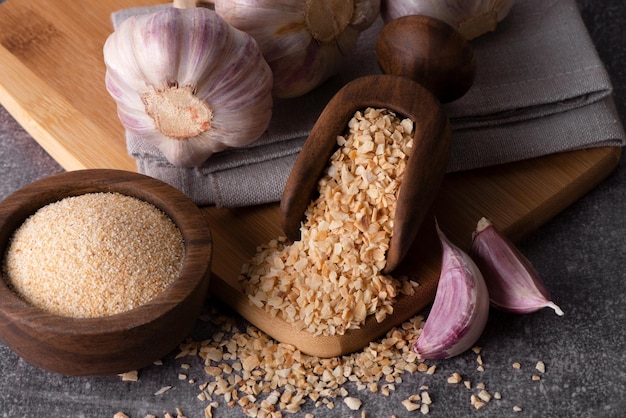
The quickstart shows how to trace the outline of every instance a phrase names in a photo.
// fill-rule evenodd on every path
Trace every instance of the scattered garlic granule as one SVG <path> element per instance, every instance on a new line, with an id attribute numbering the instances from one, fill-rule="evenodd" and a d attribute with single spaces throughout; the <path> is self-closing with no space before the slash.
<path id="1" fill-rule="evenodd" d="M 419 403 L 414 402 L 409 399 L 406 399 L 401 402 L 402 404 L 406 409 L 408 412 L 419 410 L 421 406 Z"/>
<path id="2" fill-rule="evenodd" d="M 117 375 L 121 377 L 122 381 L 138 381 L 138 372 L 137 370 L 134 370 L 123 373 Z"/>
<path id="3" fill-rule="evenodd" d="M 462 377 L 458 372 L 454 372 L 449 378 L 448 376 L 447 382 L 451 384 L 457 384 L 461 382 L 462 381 Z"/>
<path id="4" fill-rule="evenodd" d="M 242 416 L 255 417 L 271 417 L 300 412 L 304 404 L 331 410 L 338 407 L 337 401 L 356 396 L 350 391 L 350 387 L 389 397 L 396 388 L 396 383 L 387 383 L 387 376 L 399 377 L 406 373 L 422 373 L 424 378 L 435 373 L 435 367 L 421 361 L 412 350 L 412 344 L 418 337 L 423 326 L 423 317 L 416 316 L 393 328 L 379 340 L 373 341 L 361 350 L 344 356 L 329 358 L 320 358 L 304 354 L 292 345 L 278 342 L 248 323 L 244 329 L 239 329 L 239 323 L 230 317 L 217 314 L 216 308 L 212 308 L 213 315 L 203 318 L 221 329 L 206 340 L 196 341 L 190 338 L 180 344 L 176 358 L 188 356 L 199 356 L 207 373 L 207 381 L 198 380 L 199 400 L 211 403 L 204 417 L 211 417 L 214 409 L 220 404 L 213 399 L 222 398 L 224 407 L 241 407 Z M 488 391 L 484 382 L 473 382 L 462 379 L 461 373 L 456 372 L 467 389 L 471 391 L 470 401 L 473 409 L 483 409 L 495 400 L 503 399 L 501 393 Z M 411 395 L 396 406 L 420 412 L 425 415 L 430 413 L 430 405 L 436 404 L 436 398 L 431 399 L 429 385 L 421 384 L 418 393 Z M 443 375 L 433 378 L 444 382 L 448 377 Z M 365 411 L 361 411 L 361 417 L 365 417 Z M 164 386 L 163 392 L 170 389 Z"/>
<path id="5" fill-rule="evenodd" d="M 410 365 L 421 364 L 412 350 L 412 342 L 418 337 L 424 317 L 416 316 L 389 331 L 381 340 L 372 342 L 361 351 L 345 356 L 324 359 L 304 354 L 291 345 L 277 342 L 253 326 L 240 330 L 233 326 L 231 320 L 221 317 L 212 319 L 215 324 L 231 330 L 230 334 L 216 333 L 208 340 L 198 342 L 190 339 L 180 345 L 180 353 L 197 353 L 204 361 L 205 370 L 209 377 L 207 382 L 199 383 L 198 388 L 204 398 L 211 399 L 220 395 L 228 406 L 240 406 L 245 416 L 270 416 L 271 411 L 298 412 L 308 400 L 318 407 L 335 408 L 336 399 L 344 399 L 350 395 L 344 385 L 349 382 L 355 384 L 358 390 L 366 390 L 388 396 L 396 389 L 395 383 L 385 383 L 387 376 L 397 377 L 413 369 Z M 233 363 L 227 367 L 223 366 L 225 361 Z M 215 350 L 221 350 L 221 355 L 216 355 Z M 239 368 L 238 363 L 247 365 Z M 422 373 L 426 373 L 430 368 L 426 368 Z M 211 360 L 220 357 L 219 361 Z"/>
<path id="6" fill-rule="evenodd" d="M 542 361 L 538 361 L 536 364 L 535 368 L 541 373 L 545 373 L 545 363 Z"/>
<path id="7" fill-rule="evenodd" d="M 299 328 L 317 335 L 343 335 L 347 330 L 359 328 L 371 314 L 381 323 L 393 310 L 393 302 L 398 292 L 412 293 L 416 283 L 406 286 L 396 279 L 380 273 L 386 263 L 386 255 L 392 233 L 397 197 L 412 145 L 413 122 L 407 119 L 401 120 L 388 110 L 367 108 L 364 112 L 357 112 L 348 124 L 349 133 L 338 137 L 339 148 L 332 154 L 325 172 L 318 183 L 319 197 L 311 202 L 305 212 L 305 220 L 301 227 L 301 240 L 289 244 L 283 236 L 260 247 L 256 255 L 243 266 L 239 278 L 251 303 Z"/>
<path id="8" fill-rule="evenodd" d="M 476 410 L 481 409 L 486 406 L 486 402 L 483 401 L 475 395 L 471 395 L 470 399 L 470 403 Z"/>
<path id="9" fill-rule="evenodd" d="M 172 388 L 172 386 L 164 386 L 162 387 L 153 394 L 155 395 L 160 395 L 166 392 Z"/>
<path id="10" fill-rule="evenodd" d="M 484 389 L 480 391 L 477 396 L 483 401 L 485 402 L 489 402 L 492 398 L 492 395 Z"/>
<path id="11" fill-rule="evenodd" d="M 204 414 L 205 418 L 213 418 L 213 409 L 218 407 L 218 403 L 216 402 L 212 402 L 206 406 L 204 410 Z"/>
<path id="12" fill-rule="evenodd" d="M 354 410 L 358 410 L 361 408 L 362 402 L 360 399 L 353 397 L 346 397 L 344 398 L 344 402 L 348 407 L 349 409 Z"/>

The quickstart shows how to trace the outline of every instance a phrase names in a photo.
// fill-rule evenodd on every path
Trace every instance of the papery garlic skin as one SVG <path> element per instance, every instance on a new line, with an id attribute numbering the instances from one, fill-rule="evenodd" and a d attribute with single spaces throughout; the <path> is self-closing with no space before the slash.
<path id="1" fill-rule="evenodd" d="M 231 25 L 252 35 L 257 41 L 274 74 L 274 96 L 278 98 L 291 98 L 300 96 L 312 90 L 340 70 L 346 58 L 355 49 L 359 33 L 372 25 L 380 11 L 380 0 L 215 0 L 215 11 Z"/>
<path id="2" fill-rule="evenodd" d="M 409 15 L 423 15 L 436 18 L 445 22 L 459 31 L 465 38 L 470 40 L 488 32 L 496 30 L 497 24 L 507 16 L 514 4 L 514 0 L 383 0 L 381 7 L 381 14 L 386 23 L 399 17 Z"/>
<path id="3" fill-rule="evenodd" d="M 472 347 L 481 335 L 486 325 L 489 312 L 489 297 L 487 287 L 480 271 L 469 255 L 448 240 L 437 224 L 437 231 L 442 247 L 442 267 L 435 298 L 431 309 L 420 335 L 413 345 L 414 350 L 421 359 L 439 359 L 452 357 L 462 353 Z"/>
<path id="4" fill-rule="evenodd" d="M 506 312 L 517 313 L 531 313 L 546 307 L 552 308 L 559 316 L 563 315 L 563 311 L 551 301 L 551 297 L 549 292 L 536 270 L 529 261 L 510 240 L 500 233 L 488 219 L 482 218 L 477 225 L 476 231 L 474 232 L 470 254 L 482 272 L 488 287 L 491 303 L 495 307 Z"/>
<path id="5" fill-rule="evenodd" d="M 272 74 L 255 41 L 250 35 L 231 27 L 213 11 L 206 8 L 181 9 L 170 7 L 154 13 L 132 16 L 120 24 L 116 31 L 107 38 L 103 50 L 106 67 L 106 88 L 116 102 L 119 119 L 127 131 L 152 143 L 160 150 L 170 163 L 176 166 L 191 167 L 200 165 L 212 154 L 228 148 L 245 146 L 257 140 L 268 127 L 272 112 Z"/>

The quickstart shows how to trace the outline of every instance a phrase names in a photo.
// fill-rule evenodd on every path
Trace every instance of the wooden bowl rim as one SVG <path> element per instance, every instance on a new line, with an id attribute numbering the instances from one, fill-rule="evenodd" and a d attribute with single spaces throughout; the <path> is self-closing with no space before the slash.
<path id="1" fill-rule="evenodd" d="M 86 169 L 57 174 L 36 181 L 16 191 L 0 203 L 0 266 L 4 261 L 4 255 L 8 241 L 18 226 L 39 208 L 67 197 L 100 192 L 116 192 L 151 203 L 171 218 L 184 236 L 185 257 L 180 275 L 173 283 L 148 302 L 130 310 L 113 315 L 93 318 L 77 318 L 54 314 L 34 306 L 23 300 L 9 288 L 0 269 L 0 314 L 13 321 L 18 321 L 23 326 L 44 328 L 57 335 L 89 335 L 112 334 L 147 325 L 163 316 L 187 299 L 190 294 L 200 287 L 211 267 L 212 251 L 212 237 L 207 223 L 199 208 L 180 191 L 164 182 L 142 174 L 115 169 Z M 42 189 L 49 189 L 48 193 L 42 193 Z"/>

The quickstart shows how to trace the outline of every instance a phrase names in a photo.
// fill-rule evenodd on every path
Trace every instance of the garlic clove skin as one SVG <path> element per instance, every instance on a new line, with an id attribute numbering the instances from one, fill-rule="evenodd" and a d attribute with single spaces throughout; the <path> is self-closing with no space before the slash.
<path id="1" fill-rule="evenodd" d="M 215 11 L 231 25 L 253 36 L 257 41 L 274 74 L 274 96 L 278 98 L 291 98 L 301 96 L 318 86 L 340 70 L 348 54 L 355 49 L 360 32 L 372 25 L 380 11 L 380 0 L 215 0 Z"/>
<path id="2" fill-rule="evenodd" d="M 437 231 L 442 247 L 442 264 L 440 277 L 433 305 L 420 335 L 413 345 L 414 350 L 421 359 L 439 359 L 452 357 L 462 353 L 472 347 L 481 335 L 486 325 L 489 312 L 489 297 L 487 287 L 480 271 L 469 255 L 449 241 L 437 224 Z"/>
<path id="3" fill-rule="evenodd" d="M 503 311 L 522 314 L 534 312 L 547 307 L 552 308 L 560 317 L 565 313 L 552 301 L 548 290 L 536 270 L 529 261 L 510 240 L 500 233 L 488 219 L 483 218 L 478 221 L 473 237 L 470 254 L 483 273 L 489 292 L 491 303 L 494 307 Z"/>
<path id="4" fill-rule="evenodd" d="M 172 165 L 184 167 L 199 166 L 212 154 L 228 148 L 246 146 L 259 138 L 269 126 L 272 110 L 272 73 L 253 37 L 231 27 L 213 11 L 206 8 L 182 9 L 171 7 L 149 14 L 132 16 L 122 23 L 106 40 L 103 51 L 106 68 L 105 84 L 108 91 L 117 104 L 118 117 L 127 131 L 148 141 L 156 146 Z"/>
<path id="5" fill-rule="evenodd" d="M 354 0 L 354 11 L 350 21 L 350 26 L 359 31 L 364 31 L 372 25 L 380 13 L 381 3 L 382 0 Z"/>
<path id="6" fill-rule="evenodd" d="M 436 18 L 447 23 L 459 31 L 466 39 L 471 40 L 485 33 L 496 30 L 497 24 L 507 16 L 514 4 L 514 0 L 452 0 L 448 1 L 434 0 L 384 0 L 381 7 L 381 14 L 386 23 L 399 17 L 409 15 L 423 15 Z"/>

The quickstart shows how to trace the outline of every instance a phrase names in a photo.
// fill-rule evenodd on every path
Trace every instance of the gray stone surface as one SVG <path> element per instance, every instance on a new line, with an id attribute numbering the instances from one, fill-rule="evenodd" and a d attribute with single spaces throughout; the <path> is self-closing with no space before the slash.
<path id="1" fill-rule="evenodd" d="M 419 374 L 403 375 L 403 381 L 389 397 L 364 391 L 358 393 L 353 385 L 346 386 L 352 396 L 360 397 L 368 417 L 399 417 L 420 416 L 417 412 L 409 413 L 399 403 L 426 384 L 433 399 L 430 417 L 482 417 L 516 416 L 533 417 L 626 417 L 626 335 L 623 324 L 626 318 L 626 273 L 624 267 L 626 248 L 626 169 L 622 163 L 612 175 L 590 193 L 527 238 L 520 246 L 542 274 L 554 297 L 566 313 L 561 319 L 548 309 L 529 315 L 511 315 L 492 311 L 486 331 L 478 343 L 483 346 L 484 372 L 477 372 L 475 354 L 467 353 L 450 360 L 436 362 L 438 369 L 434 376 Z M 162 416 L 179 408 L 189 417 L 202 417 L 203 402 L 196 400 L 197 386 L 177 379 L 181 363 L 191 363 L 189 377 L 201 380 L 206 378 L 197 358 L 176 359 L 167 357 L 163 366 L 151 366 L 141 371 L 139 382 L 121 382 L 118 377 L 96 378 L 65 377 L 43 371 L 29 365 L 0 343 L 0 417 L 112 417 L 116 411 L 124 411 L 132 417 L 143 417 L 147 414 Z M 597 48 L 611 75 L 615 88 L 615 98 L 622 120 L 626 120 L 626 47 L 623 30 L 626 25 L 626 6 L 622 0 L 579 0 L 582 14 Z M 63 170 L 0 108 L 0 198 L 34 180 Z M 456 370 L 474 382 L 484 382 L 490 391 L 500 391 L 504 397 L 478 412 L 469 405 L 470 390 L 446 384 L 446 378 Z M 359 416 L 360 412 L 349 411 L 338 399 L 335 409 L 306 407 L 317 417 Z M 221 399 L 216 417 L 242 417 L 240 408 L 228 408 Z M 532 381 L 533 368 L 538 359 L 546 362 L 547 370 L 540 381 Z M 211 328 L 200 323 L 194 332 L 197 337 L 210 335 Z M 153 393 L 164 385 L 173 385 L 172 389 L 159 397 Z M 514 371 L 510 364 L 516 361 L 522 364 L 522 371 Z M 513 404 L 522 406 L 523 412 L 517 414 L 512 411 Z"/>

